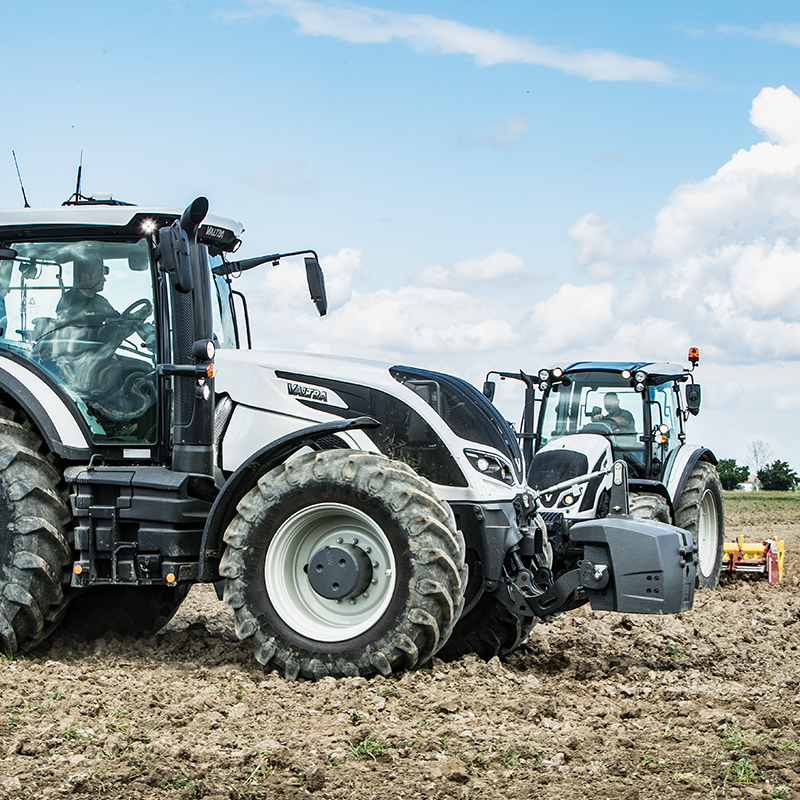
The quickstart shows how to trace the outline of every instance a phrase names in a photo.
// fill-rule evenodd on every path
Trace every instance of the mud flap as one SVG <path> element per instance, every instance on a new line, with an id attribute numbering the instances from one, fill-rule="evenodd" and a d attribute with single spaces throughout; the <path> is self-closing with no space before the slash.
<path id="1" fill-rule="evenodd" d="M 583 546 L 583 560 L 579 562 L 580 582 L 593 609 L 642 614 L 669 614 L 691 609 L 693 604 L 696 570 L 696 550 L 690 533 L 680 528 L 652 521 L 623 516 L 610 516 L 603 519 L 577 523 L 569 530 L 572 545 Z"/>

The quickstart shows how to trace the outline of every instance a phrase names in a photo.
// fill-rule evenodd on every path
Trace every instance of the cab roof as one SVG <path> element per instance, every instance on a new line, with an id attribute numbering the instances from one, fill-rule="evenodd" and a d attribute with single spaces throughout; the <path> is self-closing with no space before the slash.
<path id="1" fill-rule="evenodd" d="M 639 371 L 645 372 L 648 376 L 669 377 L 685 375 L 686 370 L 681 365 L 664 362 L 604 362 L 585 361 L 581 362 L 575 362 L 564 368 L 564 374 L 593 371 L 620 372 L 627 370 L 633 373 Z"/>
<path id="2" fill-rule="evenodd" d="M 172 207 L 151 207 L 88 201 L 47 208 L 24 208 L 0 210 L 0 239 L 7 241 L 53 238 L 62 239 L 128 235 L 139 237 L 147 224 L 162 227 L 170 224 L 183 213 L 183 209 Z M 217 244 L 223 249 L 229 249 L 228 244 L 236 241 L 244 230 L 242 224 L 234 220 L 209 214 L 204 220 L 197 239 L 209 244 Z"/>

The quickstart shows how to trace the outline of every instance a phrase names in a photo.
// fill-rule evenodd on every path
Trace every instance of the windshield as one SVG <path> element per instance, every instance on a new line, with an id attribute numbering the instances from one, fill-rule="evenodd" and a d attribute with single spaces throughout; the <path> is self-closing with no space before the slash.
<path id="1" fill-rule="evenodd" d="M 522 457 L 517 440 L 511 428 L 495 407 L 472 385 L 454 376 L 413 368 L 398 366 L 389 370 L 394 378 L 412 390 L 428 403 L 460 438 L 493 448 L 506 456 L 514 466 L 518 479 L 522 480 Z"/>
<path id="2" fill-rule="evenodd" d="M 96 439 L 126 442 L 155 442 L 156 430 L 155 328 L 153 324 L 153 298 L 148 241 L 141 239 L 132 241 L 24 242 L 4 244 L 17 252 L 17 258 L 0 262 L 0 346 L 14 351 L 39 365 L 72 396 Z"/>
<path id="3" fill-rule="evenodd" d="M 561 383 L 554 383 L 544 396 L 539 428 L 539 447 L 557 438 L 578 433 L 592 433 L 607 436 L 610 440 L 616 456 L 626 458 L 636 475 L 644 468 L 644 446 L 640 438 L 644 432 L 643 408 L 642 395 L 635 391 L 630 381 L 618 373 L 598 371 L 592 371 L 565 376 Z"/>

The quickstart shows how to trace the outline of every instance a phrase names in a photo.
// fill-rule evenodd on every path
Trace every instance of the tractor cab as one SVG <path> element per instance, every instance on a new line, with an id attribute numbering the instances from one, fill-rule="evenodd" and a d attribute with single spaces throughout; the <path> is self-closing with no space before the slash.
<path id="1" fill-rule="evenodd" d="M 610 443 L 613 460 L 622 459 L 627 463 L 632 479 L 661 480 L 670 455 L 686 440 L 684 423 L 689 411 L 680 390 L 680 384 L 690 379 L 692 374 L 673 364 L 586 362 L 578 362 L 562 370 L 542 371 L 538 388 L 543 391 L 535 440 L 536 451 L 559 439 L 576 434 L 595 434 L 603 436 Z"/>

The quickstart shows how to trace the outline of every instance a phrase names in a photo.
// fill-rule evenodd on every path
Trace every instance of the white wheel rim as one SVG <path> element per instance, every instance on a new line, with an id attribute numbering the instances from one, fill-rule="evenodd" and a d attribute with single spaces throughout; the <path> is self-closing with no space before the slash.
<path id="1" fill-rule="evenodd" d="M 343 641 L 364 633 L 380 619 L 390 604 L 397 582 L 395 559 L 390 543 L 380 526 L 368 515 L 353 507 L 334 503 L 312 505 L 294 514 L 281 525 L 267 550 L 264 567 L 266 590 L 276 612 L 287 625 L 300 634 L 314 640 L 329 642 Z M 352 599 L 334 600 L 323 598 L 311 587 L 305 569 L 313 554 L 321 548 L 341 543 L 354 544 L 368 552 L 373 568 L 372 582 L 362 594 Z"/>
<path id="2" fill-rule="evenodd" d="M 706 577 L 710 576 L 714 570 L 717 552 L 718 538 L 718 519 L 715 498 L 710 490 L 706 490 L 702 496 L 699 508 L 698 527 L 698 558 L 700 571 Z"/>

